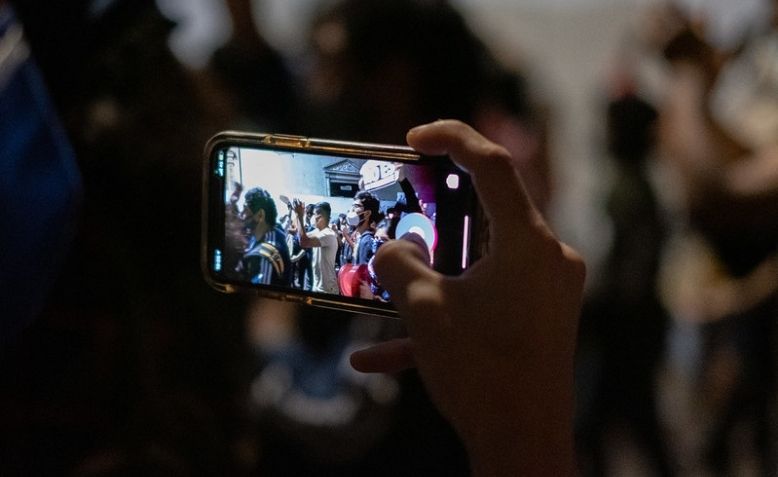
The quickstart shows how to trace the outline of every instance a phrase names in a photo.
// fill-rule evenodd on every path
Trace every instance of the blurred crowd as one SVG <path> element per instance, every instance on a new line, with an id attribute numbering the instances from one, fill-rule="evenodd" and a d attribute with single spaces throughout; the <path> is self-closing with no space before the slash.
<path id="1" fill-rule="evenodd" d="M 3 320 L 0 359 L 0 475 L 468 475 L 468 463 L 462 445 L 431 404 L 414 372 L 390 376 L 362 375 L 348 366 L 349 353 L 368 343 L 405 334 L 401 322 L 220 293 L 208 288 L 199 270 L 201 154 L 206 140 L 220 130 L 241 129 L 403 145 L 408 128 L 440 118 L 459 118 L 508 148 L 535 204 L 545 212 L 554 201 L 554 159 L 549 152 L 554 103 L 533 94 L 528 74 L 500 62 L 455 7 L 442 0 L 343 0 L 318 2 L 303 56 L 274 49 L 258 29 L 252 0 L 226 0 L 233 34 L 199 70 L 182 65 L 167 47 L 173 24 L 152 0 L 0 1 L 0 199 L 0 235 Z M 679 6 L 657 2 L 639 17 L 640 28 L 599 90 L 602 168 L 611 171 L 602 207 L 614 230 L 600 273 L 590 281 L 580 323 L 577 370 L 576 440 L 581 475 L 774 475 L 778 473 L 774 324 L 778 316 L 778 1 L 768 0 L 774 14 L 767 26 L 754 26 L 734 49 L 712 43 L 704 22 Z M 297 228 L 328 228 L 337 238 L 336 268 L 356 259 L 354 229 L 377 243 L 389 232 L 397 210 L 376 210 L 372 220 L 349 225 L 346 213 L 290 202 L 283 242 L 295 257 Z M 303 252 L 290 279 L 301 289 L 314 287 Z M 660 87 L 644 78 L 646 64 L 661 73 Z"/>

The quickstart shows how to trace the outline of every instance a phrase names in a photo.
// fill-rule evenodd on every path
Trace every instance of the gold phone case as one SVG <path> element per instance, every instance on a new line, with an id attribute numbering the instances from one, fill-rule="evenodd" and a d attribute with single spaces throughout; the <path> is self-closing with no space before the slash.
<path id="1" fill-rule="evenodd" d="M 397 311 L 388 303 L 377 301 L 345 299 L 338 295 L 316 294 L 306 294 L 294 289 L 280 289 L 266 286 L 238 283 L 232 283 L 215 278 L 209 264 L 210 256 L 209 239 L 212 233 L 210 220 L 212 216 L 212 200 L 213 158 L 215 152 L 227 146 L 322 154 L 349 158 L 386 160 L 412 164 L 423 162 L 426 158 L 407 146 L 400 146 L 357 142 L 321 139 L 279 134 L 252 133 L 232 131 L 225 131 L 214 136 L 206 144 L 203 163 L 201 249 L 201 267 L 205 280 L 214 288 L 224 293 L 247 292 L 270 298 L 356 313 L 393 317 L 397 317 Z M 471 231 L 473 237 L 483 228 L 478 225 L 482 220 L 480 209 L 476 204 Z M 479 246 L 471 246 L 473 260 L 477 257 Z M 474 238 L 470 238 L 470 243 L 475 242 Z"/>

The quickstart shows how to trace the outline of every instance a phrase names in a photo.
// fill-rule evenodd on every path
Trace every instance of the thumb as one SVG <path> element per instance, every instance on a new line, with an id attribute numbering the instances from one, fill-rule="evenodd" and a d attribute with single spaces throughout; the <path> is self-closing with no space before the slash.
<path id="1" fill-rule="evenodd" d="M 428 315 L 442 303 L 441 287 L 444 276 L 430 268 L 428 251 L 423 240 L 413 240 L 416 234 L 408 234 L 403 239 L 391 241 L 382 246 L 375 257 L 374 268 L 382 285 L 389 291 L 391 299 L 403 318 L 410 325 L 414 324 L 416 315 Z"/>
<path id="2" fill-rule="evenodd" d="M 375 258 L 374 268 L 382 285 L 390 292 L 393 302 L 398 303 L 407 299 L 409 286 L 418 280 L 435 280 L 438 273 L 431 269 L 429 263 L 429 257 L 425 246 L 412 239 L 414 234 L 408 234 L 407 238 L 387 242 L 378 251 Z"/>
<path id="3" fill-rule="evenodd" d="M 413 346 L 409 338 L 400 338 L 377 344 L 365 349 L 359 350 L 352 353 L 350 357 L 350 362 L 353 368 L 360 372 L 369 373 L 377 372 L 386 373 L 396 373 L 415 366 L 413 351 Z"/>

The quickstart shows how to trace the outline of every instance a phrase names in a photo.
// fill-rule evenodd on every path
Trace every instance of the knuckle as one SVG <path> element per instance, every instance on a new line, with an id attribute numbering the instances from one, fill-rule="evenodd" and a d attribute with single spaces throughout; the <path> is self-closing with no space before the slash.
<path id="1" fill-rule="evenodd" d="M 577 281 L 584 282 L 587 272 L 586 264 L 581 255 L 571 247 L 563 243 L 560 243 L 564 259 L 571 272 L 571 274 Z"/>
<path id="2" fill-rule="evenodd" d="M 485 140 L 485 143 L 483 147 L 483 155 L 491 165 L 498 165 L 504 167 L 513 167 L 511 154 L 502 146 Z"/>
<path id="3" fill-rule="evenodd" d="M 461 134 L 470 133 L 473 129 L 465 123 L 459 120 L 455 119 L 445 119 L 440 121 L 444 125 L 452 130 L 453 133 L 457 134 Z"/>

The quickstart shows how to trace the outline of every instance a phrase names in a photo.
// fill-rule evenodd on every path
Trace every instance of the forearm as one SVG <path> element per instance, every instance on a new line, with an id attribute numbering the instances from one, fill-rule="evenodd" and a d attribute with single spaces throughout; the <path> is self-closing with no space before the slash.
<path id="1" fill-rule="evenodd" d="M 301 226 L 297 228 L 299 243 L 302 248 L 307 249 L 314 247 L 319 247 L 320 243 L 318 239 L 314 237 L 314 238 L 310 237 L 305 230 L 305 227 L 302 226 L 302 224 L 298 224 Z"/>
<path id="2" fill-rule="evenodd" d="M 572 432 L 558 431 L 556 424 L 545 423 L 541 426 L 533 426 L 532 432 L 523 432 L 519 435 L 529 436 L 524 440 L 518 437 L 495 434 L 489 438 L 466 445 L 469 458 L 472 475 L 476 477 L 514 475 L 519 476 L 572 476 L 576 474 Z"/>
<path id="3" fill-rule="evenodd" d="M 293 263 L 295 263 L 299 261 L 305 254 L 306 253 L 305 250 L 301 250 L 300 252 L 295 255 L 293 255 L 290 257 L 290 261 Z"/>
<path id="4" fill-rule="evenodd" d="M 310 248 L 318 246 L 318 241 L 307 236 L 307 235 L 303 228 L 299 230 L 298 235 L 301 247 L 306 248 Z"/>
<path id="5" fill-rule="evenodd" d="M 307 234 L 305 226 L 302 218 L 303 214 L 298 212 L 294 215 L 296 215 L 296 221 L 297 225 L 296 229 L 299 242 L 301 247 L 306 248 L 311 248 L 310 239 Z"/>

